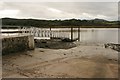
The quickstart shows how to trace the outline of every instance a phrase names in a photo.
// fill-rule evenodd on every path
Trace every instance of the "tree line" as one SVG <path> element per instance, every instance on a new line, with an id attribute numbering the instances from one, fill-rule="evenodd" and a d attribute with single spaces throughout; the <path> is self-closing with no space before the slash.
<path id="1" fill-rule="evenodd" d="M 41 27 L 39 28 L 44 27 L 65 27 L 63 26 L 68 27 L 73 27 L 71 26 L 76 27 L 80 26 L 83 27 L 95 27 L 96 28 L 101 26 L 101 27 L 105 26 L 103 27 L 120 27 L 118 26 L 120 23 L 119 21 L 109 21 L 102 19 L 98 19 L 86 20 L 74 19 L 60 20 L 45 20 L 31 19 L 22 19 L 8 18 L 2 18 L 2 25 L 18 26 L 22 26 L 31 27 L 32 26 L 37 27 Z"/>

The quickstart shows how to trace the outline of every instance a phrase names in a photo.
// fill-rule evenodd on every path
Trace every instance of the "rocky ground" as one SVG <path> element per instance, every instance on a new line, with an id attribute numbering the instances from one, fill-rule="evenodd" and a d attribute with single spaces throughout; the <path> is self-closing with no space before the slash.
<path id="1" fill-rule="evenodd" d="M 103 45 L 105 45 L 105 48 L 110 48 L 119 52 L 120 52 L 120 44 L 108 43 Z"/>
<path id="2" fill-rule="evenodd" d="M 57 49 L 35 48 L 35 50 L 22 52 L 6 55 L 4 55 L 2 60 L 3 62 L 3 77 L 6 78 L 117 78 L 118 76 L 118 52 L 108 48 L 104 48 L 104 45 L 100 44 L 96 44 L 80 43 L 75 43 L 77 44 L 76 47 L 74 47 L 66 49 Z"/>
<path id="3" fill-rule="evenodd" d="M 45 39 L 37 40 L 36 38 L 35 43 L 36 47 L 40 48 L 53 49 L 69 49 L 77 46 L 76 42 L 64 41 L 63 41 L 60 39 L 56 39 L 44 40 Z"/>

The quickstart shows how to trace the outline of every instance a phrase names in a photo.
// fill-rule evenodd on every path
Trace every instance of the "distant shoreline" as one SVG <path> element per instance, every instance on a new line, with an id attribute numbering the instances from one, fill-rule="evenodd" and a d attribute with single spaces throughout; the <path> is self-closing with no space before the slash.
<path id="1" fill-rule="evenodd" d="M 2 24 L 4 25 L 19 26 L 23 26 L 30 27 L 32 26 L 40 28 L 51 28 L 49 27 L 54 28 L 69 28 L 74 27 L 72 28 L 77 28 L 81 27 L 82 28 L 119 28 L 120 21 L 109 21 L 102 19 L 94 19 L 88 20 L 74 19 L 59 20 L 48 20 L 34 19 L 23 19 L 9 18 L 2 18 Z"/>
<path id="2" fill-rule="evenodd" d="M 117 26 L 52 26 L 46 27 L 48 26 L 41 27 L 35 27 L 37 28 L 120 28 L 118 24 Z M 29 27 L 34 27 L 36 26 L 25 26 L 11 25 L 2 25 L 2 27 L 0 28 L 5 29 L 14 29 L 22 27 L 31 28 Z"/>

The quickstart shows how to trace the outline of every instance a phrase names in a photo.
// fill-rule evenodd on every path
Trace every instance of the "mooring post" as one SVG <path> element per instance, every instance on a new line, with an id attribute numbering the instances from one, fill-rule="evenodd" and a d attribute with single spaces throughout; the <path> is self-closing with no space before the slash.
<path id="1" fill-rule="evenodd" d="M 50 40 L 52 36 L 51 28 L 50 26 Z"/>
<path id="2" fill-rule="evenodd" d="M 80 27 L 78 27 L 78 41 L 80 41 Z"/>
<path id="3" fill-rule="evenodd" d="M 73 28 L 71 26 L 71 41 L 73 41 Z"/>

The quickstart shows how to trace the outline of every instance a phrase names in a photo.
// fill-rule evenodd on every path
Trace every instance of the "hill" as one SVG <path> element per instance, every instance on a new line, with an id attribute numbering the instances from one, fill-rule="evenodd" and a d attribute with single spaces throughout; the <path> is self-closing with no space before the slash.
<path id="1" fill-rule="evenodd" d="M 8 18 L 2 18 L 2 24 L 4 28 L 5 26 L 3 25 L 16 26 L 22 26 L 31 27 L 32 26 L 37 27 L 41 27 L 39 28 L 44 27 L 76 27 L 80 26 L 84 28 L 84 27 L 87 28 L 96 28 L 100 27 L 113 28 L 118 28 L 119 26 L 118 25 L 119 21 L 108 21 L 103 19 L 99 19 L 85 20 L 75 19 L 61 20 L 45 20 L 31 19 L 22 19 Z"/>

